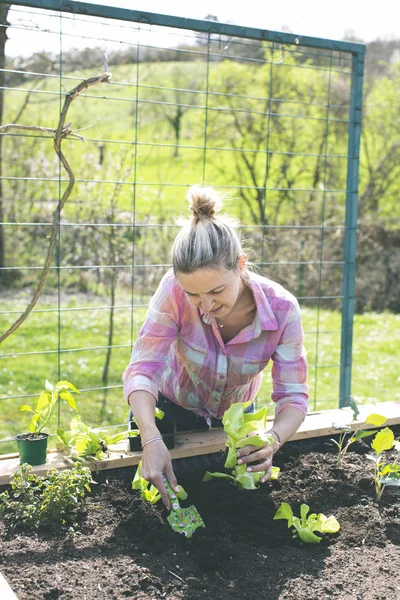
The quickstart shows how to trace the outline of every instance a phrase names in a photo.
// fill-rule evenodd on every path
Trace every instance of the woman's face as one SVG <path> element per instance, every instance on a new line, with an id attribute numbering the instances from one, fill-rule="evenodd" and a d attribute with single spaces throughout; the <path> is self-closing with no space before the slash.
<path id="1" fill-rule="evenodd" d="M 222 269 L 212 268 L 203 268 L 189 274 L 180 273 L 176 273 L 176 276 L 187 297 L 192 304 L 197 307 L 217 318 L 223 319 L 233 307 L 244 285 L 240 276 L 243 269 L 240 265 L 237 270 L 231 271 L 226 271 Z"/>

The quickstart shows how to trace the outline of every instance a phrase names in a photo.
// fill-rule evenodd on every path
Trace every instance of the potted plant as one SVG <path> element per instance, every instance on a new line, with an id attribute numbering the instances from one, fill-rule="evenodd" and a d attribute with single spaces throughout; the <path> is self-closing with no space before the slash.
<path id="1" fill-rule="evenodd" d="M 71 392 L 80 393 L 72 384 L 67 381 L 59 381 L 54 387 L 47 379 L 45 383 L 45 389 L 40 393 L 35 410 L 28 405 L 24 405 L 20 407 L 21 411 L 31 412 L 32 416 L 29 427 L 29 433 L 23 433 L 16 436 L 15 438 L 17 442 L 20 459 L 20 463 L 27 463 L 33 466 L 46 463 L 47 445 L 49 434 L 43 432 L 43 430 L 48 424 L 52 415 L 52 411 L 57 402 L 59 397 L 64 400 L 77 412 L 77 408 L 75 400 Z"/>

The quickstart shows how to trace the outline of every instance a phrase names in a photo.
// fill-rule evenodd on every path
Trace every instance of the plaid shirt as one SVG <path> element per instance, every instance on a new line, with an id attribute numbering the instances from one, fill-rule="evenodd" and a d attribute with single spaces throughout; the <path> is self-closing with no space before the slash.
<path id="1" fill-rule="evenodd" d="M 276 404 L 276 414 L 290 405 L 306 414 L 308 405 L 306 353 L 303 344 L 303 333 L 299 307 L 296 299 L 280 285 L 253 272 L 248 272 L 250 284 L 256 304 L 256 315 L 252 324 L 244 329 L 230 341 L 224 344 L 215 318 L 192 305 L 173 273 L 172 268 L 165 275 L 150 302 L 146 318 L 132 352 L 131 362 L 123 374 L 125 398 L 136 390 L 147 390 L 157 399 L 159 391 L 171 400 L 207 419 L 211 417 L 221 418 L 232 403 L 255 399 L 261 383 L 262 373 L 269 361 L 273 361 L 272 370 L 273 388 L 272 399 Z"/>

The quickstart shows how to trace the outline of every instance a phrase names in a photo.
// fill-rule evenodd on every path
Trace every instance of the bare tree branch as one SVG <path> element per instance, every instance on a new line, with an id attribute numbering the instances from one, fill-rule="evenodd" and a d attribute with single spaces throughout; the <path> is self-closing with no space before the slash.
<path id="1" fill-rule="evenodd" d="M 66 94 L 57 129 L 56 130 L 47 128 L 14 124 L 7 124 L 0 127 L 0 131 L 7 131 L 10 129 L 21 129 L 37 131 L 45 131 L 55 133 L 54 142 L 54 149 L 59 159 L 67 173 L 69 178 L 69 182 L 54 212 L 51 232 L 49 244 L 45 261 L 37 287 L 29 304 L 24 312 L 5 333 L 0 336 L 0 343 L 10 335 L 24 322 L 39 299 L 47 278 L 57 239 L 61 212 L 74 187 L 75 181 L 74 174 L 66 158 L 61 149 L 61 143 L 64 138 L 68 136 L 74 135 L 70 128 L 70 123 L 65 124 L 66 116 L 70 106 L 73 101 L 78 95 L 89 87 L 96 84 L 110 81 L 111 77 L 110 73 L 105 73 L 100 76 L 93 77 L 83 81 L 76 87 Z"/>

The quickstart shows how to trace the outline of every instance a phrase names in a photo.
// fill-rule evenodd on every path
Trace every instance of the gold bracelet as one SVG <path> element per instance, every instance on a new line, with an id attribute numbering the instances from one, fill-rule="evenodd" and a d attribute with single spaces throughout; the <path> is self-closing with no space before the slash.
<path id="1" fill-rule="evenodd" d="M 161 440 L 161 442 L 163 438 L 159 436 L 155 436 L 146 441 L 147 442 L 142 443 L 142 449 L 148 444 L 158 440 Z"/>

